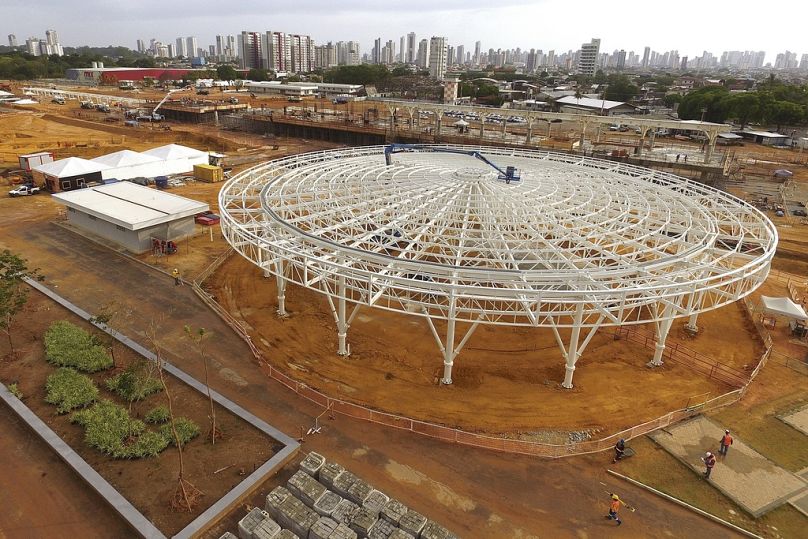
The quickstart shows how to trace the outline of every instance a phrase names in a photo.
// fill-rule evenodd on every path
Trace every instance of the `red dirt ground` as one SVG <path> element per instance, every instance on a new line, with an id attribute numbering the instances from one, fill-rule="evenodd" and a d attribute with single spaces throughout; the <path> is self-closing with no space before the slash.
<path id="1" fill-rule="evenodd" d="M 606 435 L 685 406 L 689 398 L 707 393 L 716 396 L 732 389 L 670 361 L 663 369 L 653 370 L 644 367 L 653 353 L 641 345 L 614 339 L 612 331 L 604 329 L 595 336 L 579 362 L 572 391 L 560 389 L 565 366 L 550 330 L 481 326 L 455 361 L 453 386 L 440 386 L 437 382 L 442 372 L 440 353 L 424 320 L 371 308 L 361 310 L 348 333 L 353 354 L 347 360 L 336 355 L 336 333 L 327 302 L 321 295 L 291 284 L 287 289 L 288 319 L 276 317 L 275 280 L 262 278 L 258 269 L 239 256 L 233 256 L 208 280 L 211 293 L 234 315 L 245 322 L 255 342 L 274 366 L 326 394 L 397 414 L 479 432 L 509 432 L 527 438 L 558 442 L 548 430 L 585 430 Z M 751 325 L 737 304 L 701 316 L 701 335 L 683 344 L 739 369 L 754 365 L 762 350 Z M 679 321 L 671 336 L 684 335 Z"/>

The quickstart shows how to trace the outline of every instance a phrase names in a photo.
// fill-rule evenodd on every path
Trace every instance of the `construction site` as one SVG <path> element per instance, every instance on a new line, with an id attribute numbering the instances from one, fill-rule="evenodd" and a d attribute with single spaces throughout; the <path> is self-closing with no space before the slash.
<path id="1" fill-rule="evenodd" d="M 221 184 L 195 180 L 189 173 L 165 192 L 206 205 L 216 224 L 200 223 L 169 252 L 153 249 L 138 253 L 75 225 L 59 200 L 46 194 L 0 199 L 0 247 L 18 253 L 45 276 L 43 286 L 91 315 L 113 306 L 122 313 L 111 326 L 145 347 L 149 325 L 159 318 L 165 358 L 198 382 L 206 378 L 203 365 L 189 355 L 183 326 L 203 327 L 209 332 L 210 388 L 294 441 L 271 446 L 286 459 L 191 536 L 220 537 L 284 527 L 302 537 L 321 518 L 316 537 L 369 536 L 374 525 L 390 537 L 467 537 L 618 536 L 602 515 L 605 491 L 618 491 L 638 509 L 624 518 L 636 536 L 741 536 L 736 526 L 760 537 L 798 537 L 808 517 L 806 435 L 800 418 L 808 412 L 808 336 L 804 320 L 766 305 L 774 297 L 804 309 L 808 295 L 808 153 L 753 144 L 720 146 L 717 123 L 687 126 L 705 132 L 706 142 L 655 135 L 674 121 L 639 118 L 624 121 L 637 131 L 610 131 L 606 120 L 512 110 L 526 121 L 486 122 L 482 108 L 367 100 L 343 103 L 311 98 L 296 103 L 246 92 L 199 97 L 160 91 L 41 87 L 34 105 L 0 106 L 0 178 L 9 190 L 24 180 L 17 157 L 40 152 L 91 160 L 123 149 L 141 153 L 170 143 L 221 156 L 230 179 Z M 6 484 L 29 484 L 26 496 L 7 499 L 18 511 L 0 518 L 0 531 L 12 537 L 40 522 L 52 537 L 138 534 L 12 413 L 0 420 L 9 435 L 0 446 Z M 208 495 L 197 513 L 179 519 L 159 509 L 164 494 L 148 499 L 149 475 L 130 470 L 119 483 L 102 458 L 84 455 L 164 536 L 181 534 L 215 502 L 273 455 L 247 453 L 258 434 L 233 420 L 219 454 L 193 468 Z M 0 363 L 0 382 L 18 384 L 31 408 L 44 415 L 42 336 L 54 318 L 74 316 L 37 291 L 16 324 L 15 358 Z M 717 448 L 712 429 L 731 429 L 736 442 L 712 485 L 696 477 L 702 452 Z M 632 459 L 612 464 L 612 449 L 619 438 L 632 447 Z M 369 510 L 363 519 L 333 511 L 344 501 Z M 557 221 L 527 230 L 549 207 L 558 210 Z M 750 477 L 767 495 L 747 500 Z M 99 506 L 92 520 L 64 517 Z M 359 481 L 354 488 L 335 480 L 343 472 Z M 557 499 L 563 493 L 565 508 L 547 512 Z M 106 103 L 110 113 L 81 104 Z M 563 284 L 543 274 L 564 273 Z M 723 522 L 692 512 L 693 505 Z"/>

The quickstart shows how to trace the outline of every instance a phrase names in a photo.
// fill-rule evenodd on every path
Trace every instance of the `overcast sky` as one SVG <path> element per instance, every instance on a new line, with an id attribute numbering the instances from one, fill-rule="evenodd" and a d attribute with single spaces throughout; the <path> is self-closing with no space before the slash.
<path id="1" fill-rule="evenodd" d="M 170 44 L 179 36 L 196 36 L 200 47 L 214 43 L 215 34 L 237 34 L 243 30 L 258 31 L 270 30 L 310 35 L 318 43 L 342 40 L 359 40 L 363 52 L 369 52 L 375 38 L 393 39 L 398 50 L 398 38 L 413 30 L 419 39 L 435 35 L 447 36 L 451 45 L 465 45 L 468 51 L 480 39 L 483 49 L 513 48 L 567 51 L 594 37 L 601 38 L 601 52 L 611 52 L 617 48 L 640 53 L 646 45 L 661 52 L 677 48 L 681 56 L 699 57 L 704 49 L 718 55 L 727 50 L 766 50 L 768 62 L 784 50 L 808 54 L 808 1 L 696 0 L 645 1 L 603 0 L 286 0 L 194 0 L 0 0 L 0 43 L 6 44 L 5 35 L 14 33 L 21 44 L 29 36 L 43 37 L 47 27 L 57 30 L 62 45 L 123 45 L 134 49 L 139 38 L 148 43 L 151 37 Z"/>

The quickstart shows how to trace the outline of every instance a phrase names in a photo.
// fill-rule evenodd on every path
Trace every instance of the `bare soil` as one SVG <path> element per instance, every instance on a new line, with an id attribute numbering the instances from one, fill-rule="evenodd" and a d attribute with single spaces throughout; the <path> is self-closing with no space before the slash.
<path id="1" fill-rule="evenodd" d="M 22 316 L 26 320 L 15 333 L 16 360 L 6 358 L 0 365 L 0 378 L 6 384 L 16 382 L 24 396 L 24 402 L 92 466 L 162 531 L 168 535 L 176 533 L 274 454 L 279 448 L 276 442 L 220 407 L 216 408 L 217 426 L 225 435 L 212 446 L 206 437 L 209 427 L 209 403 L 206 396 L 170 377 L 168 383 L 177 416 L 188 417 L 200 426 L 201 434 L 184 448 L 185 477 L 205 494 L 193 513 L 174 511 L 169 503 L 177 484 L 178 452 L 172 445 L 156 458 L 132 460 L 114 460 L 83 443 L 84 429 L 69 422 L 69 414 L 57 416 L 54 406 L 45 403 L 45 378 L 56 369 L 45 361 L 41 335 L 54 320 L 67 319 L 89 330 L 90 326 L 37 292 L 33 292 Z M 124 370 L 129 363 L 139 357 L 121 345 L 115 345 L 116 366 L 111 369 L 91 376 L 101 391 L 101 396 L 123 405 L 128 405 L 104 387 L 104 380 Z M 141 419 L 154 407 L 166 403 L 164 392 L 160 392 L 132 405 L 131 416 Z M 223 467 L 229 468 L 217 474 L 213 473 Z"/>
<path id="2" fill-rule="evenodd" d="M 346 359 L 336 355 L 337 337 L 327 300 L 317 293 L 291 284 L 287 289 L 288 318 L 277 317 L 275 279 L 264 279 L 257 268 L 239 256 L 230 257 L 207 283 L 211 292 L 236 318 L 243 321 L 268 361 L 289 375 L 329 395 L 395 414 L 478 432 L 507 433 L 524 438 L 547 441 L 547 430 L 580 431 L 609 434 L 684 407 L 691 397 L 722 394 L 732 389 L 673 362 L 656 371 L 645 366 L 653 353 L 641 345 L 614 338 L 612 330 L 604 329 L 594 337 L 578 364 L 572 392 L 559 387 L 564 375 L 564 362 L 550 330 L 480 326 L 455 362 L 452 386 L 438 385 L 442 370 L 441 355 L 427 325 L 421 318 L 373 309 L 361 309 L 348 333 L 352 356 Z M 683 344 L 738 369 L 753 367 L 762 350 L 751 325 L 737 304 L 700 317 L 701 335 Z M 671 335 L 684 334 L 680 321 Z"/>

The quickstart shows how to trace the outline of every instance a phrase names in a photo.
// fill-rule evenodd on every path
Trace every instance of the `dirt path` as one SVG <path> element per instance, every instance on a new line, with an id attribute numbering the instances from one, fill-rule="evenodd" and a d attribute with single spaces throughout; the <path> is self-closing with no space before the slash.
<path id="1" fill-rule="evenodd" d="M 316 450 L 347 466 L 382 489 L 420 511 L 429 514 L 463 537 L 610 537 L 615 536 L 730 537 L 722 528 L 634 489 L 620 485 L 620 492 L 643 510 L 626 517 L 626 524 L 618 531 L 605 520 L 605 497 L 599 481 L 611 482 L 604 471 L 609 455 L 551 461 L 472 449 L 341 417 L 326 423 L 321 434 L 307 440 L 304 450 Z M 213 387 L 262 418 L 294 435 L 301 426 L 310 426 L 320 409 L 302 400 L 278 384 L 268 380 L 243 343 L 185 287 L 175 287 L 170 278 L 110 252 L 51 224 L 6 235 L 1 242 L 19 250 L 47 275 L 47 283 L 75 303 L 92 312 L 111 301 L 120 302 L 130 314 L 119 321 L 123 330 L 136 338 L 152 319 L 159 319 L 171 361 L 197 377 L 202 377 L 201 367 L 193 357 L 183 357 L 187 347 L 182 335 L 184 323 L 205 327 L 213 333 L 209 352 L 214 366 Z"/>

